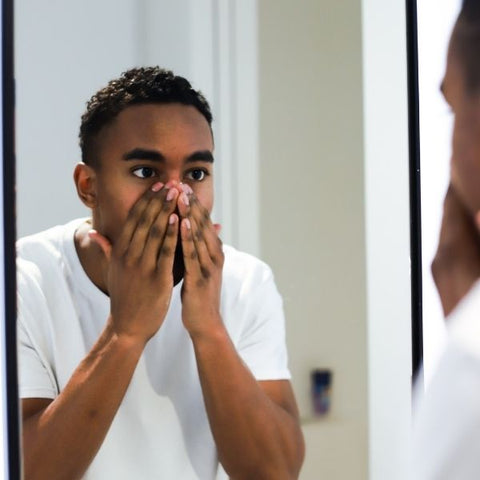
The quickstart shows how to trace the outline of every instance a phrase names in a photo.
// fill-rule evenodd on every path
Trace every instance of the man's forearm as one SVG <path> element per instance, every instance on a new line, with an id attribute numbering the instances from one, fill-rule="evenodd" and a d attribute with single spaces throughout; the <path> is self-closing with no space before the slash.
<path id="1" fill-rule="evenodd" d="M 221 327 L 215 331 L 192 339 L 194 345 L 203 393 L 208 415 L 222 465 L 233 480 L 252 479 L 273 479 L 277 480 L 297 478 L 303 457 L 303 440 L 296 413 L 283 408 L 272 400 L 264 391 L 240 358 L 225 329 Z"/>
<path id="2" fill-rule="evenodd" d="M 127 339 L 118 337 L 108 325 L 98 341 L 76 370 L 63 391 L 47 408 L 25 419 L 23 423 L 23 446 L 25 479 L 72 480 L 81 477 L 90 464 L 101 445 L 123 398 L 143 349 L 143 344 Z"/>

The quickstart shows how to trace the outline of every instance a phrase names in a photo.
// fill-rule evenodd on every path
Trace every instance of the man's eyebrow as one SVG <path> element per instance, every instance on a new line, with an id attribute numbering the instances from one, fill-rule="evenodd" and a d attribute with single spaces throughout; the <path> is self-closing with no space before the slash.
<path id="1" fill-rule="evenodd" d="M 124 154 L 122 158 L 127 161 L 130 160 L 148 160 L 160 162 L 164 162 L 165 160 L 164 156 L 158 151 L 139 148 L 136 148 Z"/>
<path id="2" fill-rule="evenodd" d="M 205 162 L 212 163 L 214 162 L 214 158 L 212 152 L 211 152 L 207 150 L 203 151 L 199 151 L 195 152 L 190 155 L 185 159 L 185 163 L 200 162 Z"/>
<path id="3" fill-rule="evenodd" d="M 165 158 L 163 154 L 157 150 L 153 150 L 138 148 L 136 148 L 124 154 L 122 158 L 127 161 L 132 160 L 147 160 L 160 162 L 164 162 Z M 197 151 L 186 157 L 185 163 L 200 162 L 204 162 L 213 163 L 214 159 L 213 154 L 208 150 L 203 151 Z"/>

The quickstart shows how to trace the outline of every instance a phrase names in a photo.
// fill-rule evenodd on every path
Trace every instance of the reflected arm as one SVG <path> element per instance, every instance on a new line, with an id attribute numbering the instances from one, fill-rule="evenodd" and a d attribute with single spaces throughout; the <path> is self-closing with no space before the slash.
<path id="1" fill-rule="evenodd" d="M 290 384 L 287 380 L 264 381 L 258 382 L 239 357 L 225 329 L 221 328 L 204 335 L 192 338 L 195 350 L 203 393 L 211 427 L 217 446 L 220 461 L 232 480 L 255 479 L 273 479 L 277 480 L 297 478 L 304 457 L 304 446 L 296 404 Z"/>
<path id="2" fill-rule="evenodd" d="M 94 347 L 76 370 L 65 388 L 55 400 L 35 399 L 26 399 L 22 400 L 24 476 L 25 480 L 71 480 L 81 478 L 96 454 L 102 443 L 127 389 L 139 358 L 143 350 L 143 345 L 115 335 L 110 327 L 109 323 Z"/>
<path id="3" fill-rule="evenodd" d="M 304 447 L 295 400 L 288 381 L 258 382 L 250 370 L 243 362 L 231 340 L 220 313 L 220 296 L 225 255 L 222 244 L 214 228 L 207 211 L 192 194 L 189 204 L 179 202 L 179 212 L 182 217 L 181 236 L 185 273 L 182 289 L 182 320 L 193 342 L 199 376 L 208 417 L 217 448 L 220 461 L 232 480 L 288 480 L 297 478 L 303 459 Z M 261 267 L 251 283 L 256 285 L 255 296 L 249 296 L 251 311 L 250 320 L 255 327 L 250 326 L 255 333 L 245 333 L 244 340 L 256 346 L 257 361 L 268 363 L 268 353 L 259 354 L 262 347 L 267 353 L 273 336 L 276 346 L 283 342 L 281 301 L 268 268 Z"/>

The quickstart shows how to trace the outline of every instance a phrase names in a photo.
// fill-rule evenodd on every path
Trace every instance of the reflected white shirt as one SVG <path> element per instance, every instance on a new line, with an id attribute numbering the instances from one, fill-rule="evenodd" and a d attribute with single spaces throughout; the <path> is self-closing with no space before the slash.
<path id="1" fill-rule="evenodd" d="M 450 315 L 447 320 L 448 338 L 445 348 L 428 388 L 424 394 L 416 392 L 416 404 L 414 420 L 413 451 L 413 467 L 412 478 L 416 480 L 467 480 L 480 478 L 480 281 L 478 281 Z"/>
<path id="2" fill-rule="evenodd" d="M 168 312 L 160 330 L 152 337 L 139 361 L 126 393 L 100 449 L 85 475 L 84 480 L 150 480 L 156 478 L 179 480 L 223 480 L 226 476 L 218 462 L 217 453 L 204 404 L 193 345 L 181 321 L 181 283 L 174 287 Z M 74 232 L 84 220 L 80 219 L 20 240 L 17 245 L 19 394 L 21 398 L 56 398 L 68 382 L 77 366 L 90 350 L 102 331 L 110 310 L 110 299 L 92 283 L 83 269 L 75 249 Z M 225 259 L 222 279 L 221 312 L 224 323 L 240 356 L 257 380 L 290 379 L 284 333 L 284 320 L 282 302 L 269 267 L 258 259 L 224 245 Z"/>

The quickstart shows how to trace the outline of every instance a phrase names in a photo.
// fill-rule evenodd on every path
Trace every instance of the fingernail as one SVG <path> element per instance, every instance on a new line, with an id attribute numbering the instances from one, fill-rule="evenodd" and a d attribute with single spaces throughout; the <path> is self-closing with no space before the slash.
<path id="1" fill-rule="evenodd" d="M 91 237 L 95 235 L 96 233 L 97 235 L 97 231 L 93 229 L 89 230 L 88 233 L 89 237 Z"/>
<path id="2" fill-rule="evenodd" d="M 164 184 L 160 182 L 156 182 L 158 183 L 153 184 L 151 188 L 151 189 L 153 192 L 157 192 L 162 189 L 163 185 Z"/>
<path id="3" fill-rule="evenodd" d="M 177 216 L 175 214 L 171 214 L 169 218 L 169 224 L 171 225 L 175 223 L 177 219 Z"/>
<path id="4" fill-rule="evenodd" d="M 166 199 L 167 201 L 171 201 L 176 195 L 178 193 L 176 189 L 174 188 L 173 188 L 169 190 Z"/>
<path id="5" fill-rule="evenodd" d="M 186 226 L 188 230 L 191 230 L 191 224 L 189 219 L 187 218 L 185 218 L 184 221 Z"/>
<path id="6" fill-rule="evenodd" d="M 192 194 L 193 192 L 192 188 L 187 184 L 181 184 L 181 186 L 183 190 L 186 194 Z"/>
<path id="7" fill-rule="evenodd" d="M 184 191 L 181 195 L 182 202 L 186 205 L 188 206 L 189 204 L 189 200 L 187 195 Z"/>

